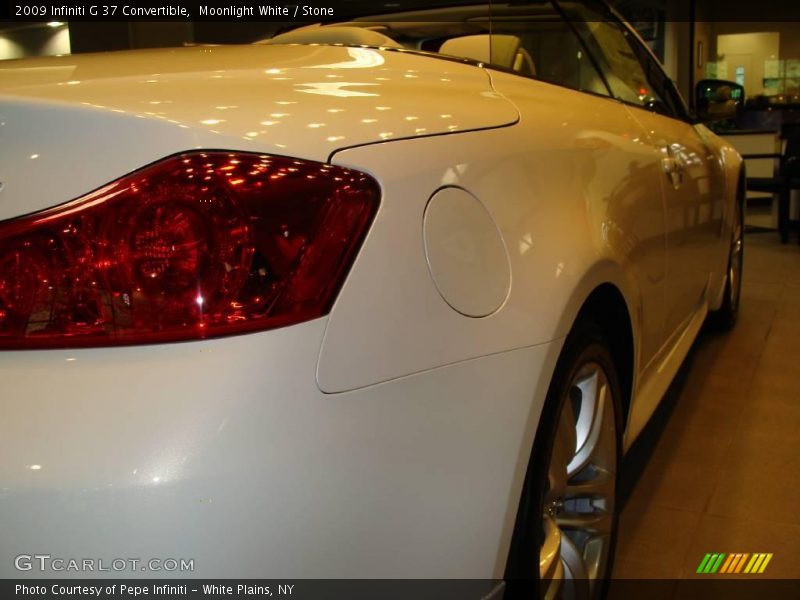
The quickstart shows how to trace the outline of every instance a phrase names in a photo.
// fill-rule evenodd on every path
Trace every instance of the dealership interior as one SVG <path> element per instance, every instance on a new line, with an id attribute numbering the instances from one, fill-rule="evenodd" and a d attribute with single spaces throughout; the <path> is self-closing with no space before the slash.
<path id="1" fill-rule="evenodd" d="M 769 15 L 773 20 L 758 21 L 735 15 L 736 2 L 669 2 L 665 0 L 623 0 L 612 3 L 629 19 L 660 60 L 691 108 L 695 103 L 697 83 L 707 79 L 725 79 L 743 87 L 745 98 L 735 122 L 726 122 L 717 129 L 745 157 L 748 179 L 745 219 L 746 241 L 741 312 L 737 327 L 726 336 L 710 331 L 701 334 L 657 413 L 627 457 L 623 476 L 624 502 L 620 518 L 615 577 L 673 579 L 697 577 L 697 557 L 720 548 L 774 554 L 767 576 L 779 579 L 797 578 L 800 552 L 800 477 L 800 325 L 800 169 L 787 176 L 791 162 L 800 159 L 800 22 Z M 252 42 L 269 36 L 287 23 L 241 22 L 14 22 L 0 22 L 0 60 L 151 47 Z"/>

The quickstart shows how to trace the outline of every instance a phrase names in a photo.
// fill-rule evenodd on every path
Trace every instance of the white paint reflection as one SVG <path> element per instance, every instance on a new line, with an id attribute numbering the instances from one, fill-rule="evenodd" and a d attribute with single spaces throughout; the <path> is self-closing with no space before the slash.
<path id="1" fill-rule="evenodd" d="M 349 87 L 359 87 L 376 86 L 379 84 L 365 83 L 343 82 L 322 82 L 320 83 L 310 83 L 298 84 L 296 88 L 307 88 L 305 89 L 297 89 L 298 92 L 339 97 L 377 97 L 379 94 L 355 90 L 343 89 Z"/>
<path id="2" fill-rule="evenodd" d="M 343 69 L 366 68 L 371 68 L 380 66 L 384 64 L 385 60 L 381 53 L 371 49 L 361 48 L 346 48 L 351 60 L 334 63 L 308 66 L 303 68 L 316 69 Z"/>
<path id="3" fill-rule="evenodd" d="M 519 242 L 519 246 L 518 247 L 520 256 L 524 256 L 533 246 L 533 239 L 531 233 L 527 233 L 522 236 Z"/>

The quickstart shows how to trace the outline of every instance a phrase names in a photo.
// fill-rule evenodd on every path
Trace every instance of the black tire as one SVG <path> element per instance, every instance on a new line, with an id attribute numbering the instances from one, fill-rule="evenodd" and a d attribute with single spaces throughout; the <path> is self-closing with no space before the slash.
<path id="1" fill-rule="evenodd" d="M 621 404 L 622 394 L 616 367 L 607 342 L 600 328 L 593 323 L 585 320 L 576 324 L 565 342 L 550 385 L 538 426 L 519 506 L 505 574 L 506 584 L 505 598 L 542 598 L 545 591 L 539 580 L 539 558 L 543 535 L 543 513 L 545 509 L 545 496 L 549 487 L 549 472 L 557 429 L 573 380 L 584 365 L 597 362 L 604 370 L 612 397 L 616 467 L 613 483 L 614 499 L 619 498 L 619 470 L 621 466 L 621 438 L 623 429 Z M 602 575 L 598 575 L 593 592 L 585 597 L 602 598 L 606 595 L 608 579 L 613 568 L 618 519 L 618 504 L 614 502 L 608 554 Z"/>
<path id="2" fill-rule="evenodd" d="M 729 252 L 723 303 L 718 310 L 710 312 L 707 318 L 707 325 L 714 331 L 728 331 L 734 327 L 738 319 L 741 297 L 742 276 L 744 259 L 744 201 L 740 199 L 737 203 L 737 218 L 734 222 Z M 741 245 L 738 250 L 738 261 L 736 261 L 737 243 Z"/>

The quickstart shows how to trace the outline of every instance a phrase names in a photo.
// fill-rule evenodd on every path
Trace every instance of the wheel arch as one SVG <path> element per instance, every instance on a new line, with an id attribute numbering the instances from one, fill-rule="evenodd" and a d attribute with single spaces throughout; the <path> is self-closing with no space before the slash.
<path id="1" fill-rule="evenodd" d="M 626 425 L 634 397 L 639 361 L 638 353 L 642 305 L 634 283 L 619 263 L 609 260 L 597 264 L 587 272 L 573 293 L 561 317 L 558 329 L 561 335 L 566 336 L 582 320 L 591 320 L 601 328 L 609 343 L 611 352 L 617 367 L 623 394 L 622 409 L 622 421 Z"/>
<path id="2" fill-rule="evenodd" d="M 563 314 L 559 332 L 563 334 L 563 344 L 554 345 L 553 369 L 545 387 L 550 388 L 564 354 L 567 341 L 571 333 L 578 330 L 581 324 L 590 322 L 601 330 L 603 337 L 608 343 L 613 362 L 617 368 L 617 377 L 621 390 L 622 414 L 617 422 L 621 425 L 620 435 L 622 440 L 630 411 L 635 383 L 637 322 L 632 316 L 638 314 L 638 309 L 631 307 L 631 302 L 623 291 L 627 288 L 624 270 L 611 260 L 592 268 L 574 292 Z M 520 574 L 525 572 L 527 561 L 520 559 L 528 523 L 524 514 L 530 507 L 531 498 L 528 483 L 537 453 L 539 434 L 537 425 L 537 432 L 528 455 L 524 477 L 526 482 L 514 507 L 514 519 L 511 523 L 511 536 L 504 559 L 505 568 L 503 577 L 513 586 L 513 594 L 522 590 L 530 591 L 532 584 L 519 583 Z"/>
<path id="3" fill-rule="evenodd" d="M 607 341 L 615 364 L 623 396 L 622 401 L 622 422 L 627 423 L 633 395 L 635 356 L 635 345 L 632 320 L 624 297 L 619 289 L 613 283 L 602 283 L 591 292 L 584 302 L 575 319 L 576 324 L 586 319 L 600 327 Z"/>

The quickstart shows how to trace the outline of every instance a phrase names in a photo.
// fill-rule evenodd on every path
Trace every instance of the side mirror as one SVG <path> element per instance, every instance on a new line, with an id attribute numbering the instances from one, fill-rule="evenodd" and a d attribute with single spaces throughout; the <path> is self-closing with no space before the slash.
<path id="1" fill-rule="evenodd" d="M 744 87 L 736 83 L 722 80 L 705 79 L 697 83 L 695 90 L 696 109 L 698 120 L 708 122 L 735 118 L 740 107 L 744 106 L 745 94 Z"/>

